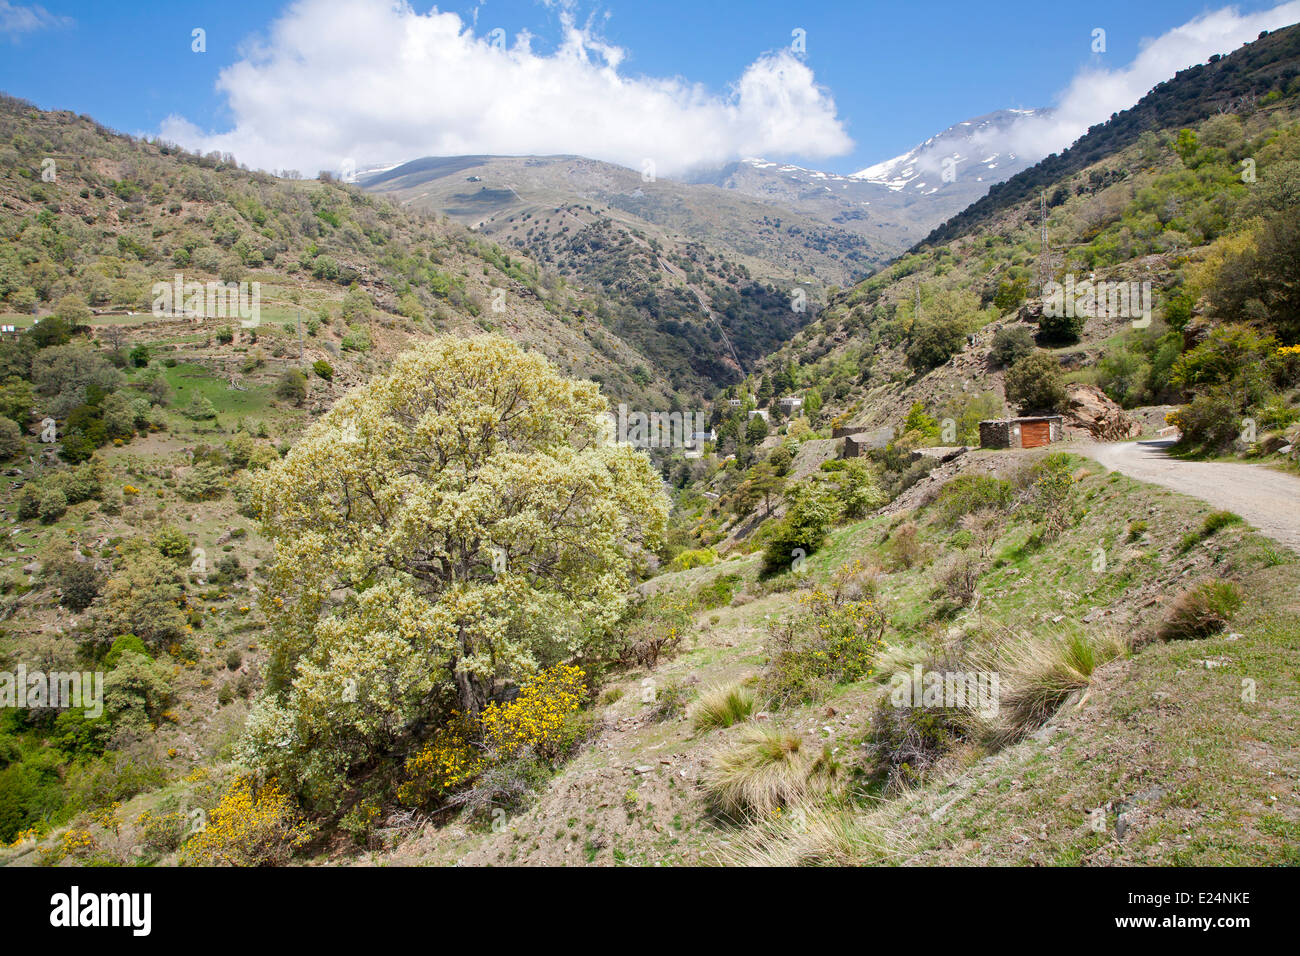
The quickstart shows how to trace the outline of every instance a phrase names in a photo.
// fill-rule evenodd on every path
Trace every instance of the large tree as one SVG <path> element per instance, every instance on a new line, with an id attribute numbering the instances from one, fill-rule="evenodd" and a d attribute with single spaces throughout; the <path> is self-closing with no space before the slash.
<path id="1" fill-rule="evenodd" d="M 595 383 L 566 380 L 546 360 L 494 335 L 468 339 L 444 338 L 399 356 L 389 373 L 348 394 L 298 442 L 288 456 L 257 479 L 256 499 L 276 554 L 262 602 L 272 626 L 267 692 L 251 720 L 245 755 L 260 770 L 302 780 L 313 797 L 328 796 L 347 771 L 401 747 L 441 720 L 451 707 L 475 715 L 502 689 L 541 667 L 599 649 L 621 614 L 632 575 L 645 549 L 658 545 L 666 520 L 667 504 L 659 478 L 642 452 L 608 442 L 606 401 Z"/>

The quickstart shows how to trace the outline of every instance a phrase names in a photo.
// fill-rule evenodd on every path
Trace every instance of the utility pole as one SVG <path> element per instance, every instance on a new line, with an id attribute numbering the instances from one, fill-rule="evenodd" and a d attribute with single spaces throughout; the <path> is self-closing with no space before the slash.
<path id="1" fill-rule="evenodd" d="M 1045 189 L 1040 192 L 1040 251 L 1039 274 L 1039 295 L 1043 295 L 1043 290 L 1050 277 L 1050 254 L 1049 245 L 1046 194 Z"/>

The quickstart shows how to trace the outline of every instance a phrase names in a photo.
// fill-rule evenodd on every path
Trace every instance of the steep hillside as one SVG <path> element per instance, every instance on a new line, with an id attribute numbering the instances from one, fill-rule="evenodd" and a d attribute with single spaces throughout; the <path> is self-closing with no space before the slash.
<path id="1" fill-rule="evenodd" d="M 924 242 L 936 245 L 991 225 L 1013 206 L 1032 198 L 1092 164 L 1138 141 L 1145 133 L 1197 124 L 1218 113 L 1237 113 L 1285 96 L 1294 97 L 1300 72 L 1300 24 L 1259 36 L 1258 40 L 1181 72 L 1153 89 L 1135 105 L 1093 128 L 1062 154 L 1053 156 L 991 188 L 986 195 L 932 232 Z"/>

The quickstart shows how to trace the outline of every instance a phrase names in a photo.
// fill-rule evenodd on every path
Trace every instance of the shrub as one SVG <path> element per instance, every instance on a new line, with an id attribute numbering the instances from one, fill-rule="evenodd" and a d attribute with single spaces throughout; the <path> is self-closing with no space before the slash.
<path id="1" fill-rule="evenodd" d="M 300 406 L 307 398 L 307 382 L 306 377 L 299 369 L 287 369 L 280 377 L 277 383 L 275 391 L 276 396 L 282 400 L 290 402 L 296 406 Z"/>
<path id="2" fill-rule="evenodd" d="M 1033 335 L 1025 325 L 1016 324 L 1001 328 L 995 333 L 989 356 L 992 362 L 999 366 L 1009 367 L 1035 351 Z"/>
<path id="3" fill-rule="evenodd" d="M 924 557 L 924 548 L 920 541 L 920 531 L 915 522 L 906 521 L 893 531 L 888 546 L 888 554 L 893 567 L 899 569 L 910 569 L 921 563 Z"/>
<path id="4" fill-rule="evenodd" d="M 694 730 L 699 732 L 728 727 L 747 719 L 753 711 L 754 697 L 750 690 L 739 684 L 710 687 L 703 691 L 689 712 Z"/>
<path id="5" fill-rule="evenodd" d="M 680 682 L 671 680 L 656 688 L 655 699 L 650 709 L 650 715 L 653 720 L 660 721 L 665 721 L 678 718 L 685 713 L 691 696 L 688 688 Z"/>
<path id="6" fill-rule="evenodd" d="M 14 457 L 24 450 L 26 446 L 22 429 L 16 422 L 6 417 L 0 417 L 0 460 L 8 460 Z"/>
<path id="7" fill-rule="evenodd" d="M 1025 509 L 1027 516 L 1041 523 L 1041 539 L 1047 542 L 1053 541 L 1073 523 L 1075 516 L 1073 505 L 1074 475 L 1068 456 L 1061 453 L 1052 453 L 1028 469 L 1028 476 L 1031 482 L 1024 495 Z"/>
<path id="8" fill-rule="evenodd" d="M 1046 353 L 1035 353 L 1018 360 L 1007 372 L 1005 378 L 1005 393 L 1008 401 L 1018 406 L 1022 413 L 1035 412 L 1053 412 L 1063 407 L 1066 399 L 1065 390 L 1061 381 L 1059 363 L 1054 357 Z"/>
<path id="9" fill-rule="evenodd" d="M 217 412 L 212 402 L 201 394 L 196 392 L 191 400 L 182 411 L 183 416 L 195 421 L 210 420 L 216 418 Z"/>
<path id="10" fill-rule="evenodd" d="M 1174 601 L 1159 633 L 1163 639 L 1184 639 L 1206 637 L 1221 630 L 1243 602 L 1242 590 L 1237 583 L 1229 580 L 1210 579 L 1201 582 L 1179 595 Z"/>
<path id="11" fill-rule="evenodd" d="M 571 717 L 577 713 L 586 694 L 585 674 L 581 669 L 568 665 L 557 665 L 539 674 L 524 684 L 516 698 L 507 704 L 490 704 L 481 715 L 485 744 L 501 759 L 514 757 L 526 748 L 546 759 L 554 759 L 564 755 L 572 742 L 565 732 Z"/>
<path id="12" fill-rule="evenodd" d="M 834 684 L 854 682 L 872 674 L 876 658 L 882 648 L 885 617 L 873 601 L 867 600 L 837 602 L 833 595 L 818 588 L 799 598 L 804 611 L 786 620 L 772 625 L 769 631 L 772 650 L 761 681 L 762 692 L 774 708 L 816 700 Z"/>
<path id="13" fill-rule="evenodd" d="M 217 499 L 223 496 L 226 490 L 225 478 L 221 470 L 209 462 L 198 462 L 179 481 L 177 489 L 180 495 L 187 501 L 194 502 Z"/>
<path id="14" fill-rule="evenodd" d="M 872 720 L 866 747 L 870 758 L 889 789 L 896 791 L 917 784 L 938 761 L 972 735 L 971 712 L 961 709 L 921 705 L 923 688 L 917 685 L 910 674 L 902 678 L 911 684 L 911 696 L 905 699 L 915 703 L 900 703 L 901 698 L 881 697 Z M 931 662 L 930 670 L 940 670 L 938 662 Z"/>
<path id="15" fill-rule="evenodd" d="M 405 761 L 402 781 L 397 788 L 398 800 L 409 806 L 424 806 L 432 799 L 445 797 L 471 781 L 489 764 L 481 750 L 474 745 L 476 729 L 472 720 L 454 710 L 445 724 L 436 730 L 431 739 Z"/>
<path id="16" fill-rule="evenodd" d="M 712 755 L 705 769 L 702 782 L 706 797 L 715 810 L 729 818 L 740 818 L 750 814 L 765 815 L 800 802 L 808 794 L 811 763 L 802 751 L 799 737 L 773 727 L 752 725 L 744 728 L 736 740 L 725 745 Z"/>
<path id="17" fill-rule="evenodd" d="M 941 526 L 949 528 L 956 526 L 964 516 L 985 509 L 1003 510 L 1011 504 L 1014 490 L 1009 482 L 989 475 L 972 475 L 959 475 L 943 485 L 934 502 L 938 513 L 937 521 Z"/>
<path id="18" fill-rule="evenodd" d="M 37 515 L 42 523 L 51 523 L 58 520 L 67 511 L 68 503 L 67 497 L 61 489 L 54 487 L 48 487 L 41 491 L 37 508 Z"/>
<path id="19" fill-rule="evenodd" d="M 938 582 L 944 594 L 956 605 L 963 608 L 968 607 L 973 601 L 977 592 L 978 584 L 985 567 L 976 555 L 961 553 L 953 556 L 939 573 Z"/>
<path id="20" fill-rule="evenodd" d="M 295 805 L 273 780 L 257 788 L 249 777 L 238 777 L 208 814 L 206 826 L 182 847 L 181 859 L 184 865 L 209 866 L 261 866 L 286 864 L 295 852 L 310 840 L 315 828 L 302 819 Z"/>
<path id="21" fill-rule="evenodd" d="M 74 611 L 81 611 L 88 607 L 98 595 L 101 583 L 101 579 L 92 561 L 78 561 L 73 556 L 68 556 L 49 563 L 48 569 L 55 585 L 61 591 L 61 603 Z"/>
<path id="22" fill-rule="evenodd" d="M 334 370 L 331 364 L 325 360 L 321 359 L 315 361 L 312 367 L 315 374 L 320 378 L 327 381 L 332 381 L 334 374 Z"/>
<path id="23" fill-rule="evenodd" d="M 931 369 L 943 364 L 965 346 L 967 330 L 964 321 L 957 317 L 946 317 L 932 320 L 919 320 L 913 327 L 906 353 L 909 362 L 917 369 Z"/>
<path id="24" fill-rule="evenodd" d="M 1227 388 L 1214 388 L 1193 397 L 1191 401 L 1168 415 L 1167 421 L 1177 427 L 1180 433 L 1178 446 L 1204 454 L 1213 454 L 1228 448 L 1237 440 L 1242 428 L 1242 415 L 1239 401 L 1230 395 Z"/>

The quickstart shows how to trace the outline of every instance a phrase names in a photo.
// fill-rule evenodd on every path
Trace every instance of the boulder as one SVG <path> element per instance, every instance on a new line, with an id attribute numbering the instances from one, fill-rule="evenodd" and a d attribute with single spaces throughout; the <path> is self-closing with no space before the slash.
<path id="1" fill-rule="evenodd" d="M 1142 433 L 1142 425 L 1095 386 L 1078 383 L 1072 383 L 1067 386 L 1067 407 L 1063 415 L 1067 426 L 1087 432 L 1096 441 L 1115 441 L 1136 437 Z"/>

